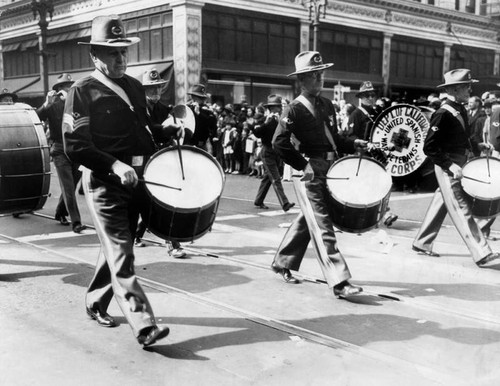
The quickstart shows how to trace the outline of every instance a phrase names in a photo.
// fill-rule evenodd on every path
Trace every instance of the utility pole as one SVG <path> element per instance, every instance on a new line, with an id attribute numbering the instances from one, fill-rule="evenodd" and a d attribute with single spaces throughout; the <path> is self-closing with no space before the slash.
<path id="1" fill-rule="evenodd" d="M 39 20 L 38 24 L 41 30 L 37 33 L 39 42 L 40 68 L 40 73 L 43 84 L 44 96 L 48 93 L 49 89 L 48 80 L 48 60 L 49 54 L 47 51 L 47 31 L 49 23 L 46 16 L 50 16 L 50 20 L 52 20 L 53 12 L 54 11 L 53 0 L 32 0 L 31 7 L 35 20 L 39 15 Z"/>
<path id="2" fill-rule="evenodd" d="M 308 8 L 309 12 L 309 19 L 313 27 L 313 50 L 318 52 L 318 41 L 319 29 L 321 14 L 325 19 L 326 15 L 326 9 L 328 0 L 302 0 L 302 5 L 307 8 Z"/>

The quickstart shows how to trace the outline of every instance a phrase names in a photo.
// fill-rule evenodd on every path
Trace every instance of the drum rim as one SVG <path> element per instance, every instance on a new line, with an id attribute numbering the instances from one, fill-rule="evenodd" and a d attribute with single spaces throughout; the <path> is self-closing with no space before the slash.
<path id="1" fill-rule="evenodd" d="M 499 196 L 491 197 L 487 197 L 474 194 L 473 194 L 466 190 L 462 180 L 462 186 L 465 192 L 470 196 L 475 199 L 481 200 L 484 201 L 494 201 L 500 199 L 500 191 L 498 195 Z M 471 164 L 472 162 L 486 159 L 487 157 L 483 156 L 479 156 L 473 158 L 469 160 L 463 165 L 462 170 L 464 170 L 467 166 Z M 489 160 L 491 162 L 495 162 L 500 163 L 500 159 L 494 157 L 490 157 Z"/>
<path id="2" fill-rule="evenodd" d="M 350 156 L 345 156 L 339 159 L 332 164 L 329 168 L 327 172 L 327 176 L 333 167 L 339 163 L 348 159 L 359 159 L 360 157 L 379 165 L 387 174 L 391 181 L 388 193 L 380 200 L 373 202 L 369 204 L 354 204 L 350 203 L 347 205 L 347 201 L 338 198 L 330 188 L 329 191 L 332 197 L 339 203 L 353 208 L 371 208 L 378 205 L 389 197 L 391 193 L 392 187 L 392 177 L 387 171 L 382 164 L 382 163 L 377 160 L 367 156 L 363 155 L 359 156 L 360 155 L 348 155 Z M 327 185 L 328 188 L 328 182 Z"/>
<path id="3" fill-rule="evenodd" d="M 226 178 L 225 174 L 221 166 L 217 160 L 210 154 L 204 150 L 194 146 L 188 145 L 180 145 L 181 150 L 187 150 L 196 152 L 207 156 L 211 162 L 215 164 L 219 171 L 221 176 L 221 184 L 220 191 L 216 199 L 213 200 L 209 203 L 204 205 L 191 208 L 181 208 L 170 205 L 158 200 L 151 192 L 147 184 L 145 184 L 145 188 L 147 193 L 149 197 L 162 207 L 166 209 L 175 208 L 179 212 L 183 212 L 188 213 L 195 209 L 206 209 L 212 206 L 214 202 L 219 202 L 224 189 Z M 153 160 L 158 157 L 162 154 L 171 151 L 178 151 L 177 146 L 172 147 L 168 147 L 160 150 L 153 154 L 149 159 L 144 168 L 144 177 L 148 168 Z"/>

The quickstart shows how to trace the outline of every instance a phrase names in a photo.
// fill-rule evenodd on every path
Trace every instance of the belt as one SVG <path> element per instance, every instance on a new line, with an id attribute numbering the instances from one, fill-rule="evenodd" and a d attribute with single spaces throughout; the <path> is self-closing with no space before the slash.
<path id="1" fill-rule="evenodd" d="M 337 153 L 332 151 L 333 152 L 308 152 L 304 153 L 304 156 L 310 158 L 320 158 L 326 160 L 334 160 L 338 158 Z"/>

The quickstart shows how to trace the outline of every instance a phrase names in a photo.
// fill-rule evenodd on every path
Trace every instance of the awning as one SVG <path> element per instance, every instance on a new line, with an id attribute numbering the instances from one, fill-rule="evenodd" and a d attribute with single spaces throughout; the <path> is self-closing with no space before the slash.
<path id="1" fill-rule="evenodd" d="M 20 98 L 25 97 L 37 97 L 44 96 L 43 85 L 40 76 L 31 76 L 29 77 L 11 79 L 5 79 L 0 89 L 6 88 L 17 93 Z M 172 62 L 163 62 L 159 63 L 152 63 L 145 65 L 129 65 L 126 73 L 142 82 L 142 76 L 145 71 L 156 67 L 162 78 L 169 81 L 172 76 L 173 70 Z M 83 71 L 74 72 L 68 71 L 75 81 L 90 74 L 93 70 L 87 70 Z M 50 89 L 54 83 L 55 84 L 60 73 L 55 74 L 50 74 L 48 82 Z M 168 88 L 174 87 L 173 82 L 169 82 Z"/>

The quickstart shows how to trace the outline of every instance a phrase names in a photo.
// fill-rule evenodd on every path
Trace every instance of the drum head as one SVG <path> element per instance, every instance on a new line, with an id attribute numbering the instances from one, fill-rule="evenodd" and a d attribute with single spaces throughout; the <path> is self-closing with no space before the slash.
<path id="1" fill-rule="evenodd" d="M 469 177 L 474 179 L 463 178 L 461 181 L 463 188 L 469 195 L 476 198 L 486 200 L 495 200 L 500 198 L 500 160 L 495 158 L 489 158 L 489 162 L 486 157 L 480 157 L 470 160 L 463 168 L 463 173 L 464 177 Z"/>
<path id="2" fill-rule="evenodd" d="M 209 205 L 221 195 L 224 183 L 224 175 L 218 163 L 207 153 L 200 149 L 188 146 L 181 146 L 184 174 L 183 180 L 179 156 L 177 148 L 170 148 L 162 150 L 154 155 L 148 162 L 144 175 L 145 180 L 182 189 L 176 190 L 154 185 L 146 184 L 147 190 L 157 201 L 171 207 L 187 209 L 194 209 Z"/>
<path id="3" fill-rule="evenodd" d="M 331 166 L 327 175 L 329 178 L 327 184 L 333 197 L 340 203 L 355 207 L 369 207 L 379 203 L 390 193 L 392 182 L 392 178 L 378 162 L 372 159 L 365 157 L 351 156 L 341 159 Z"/>

